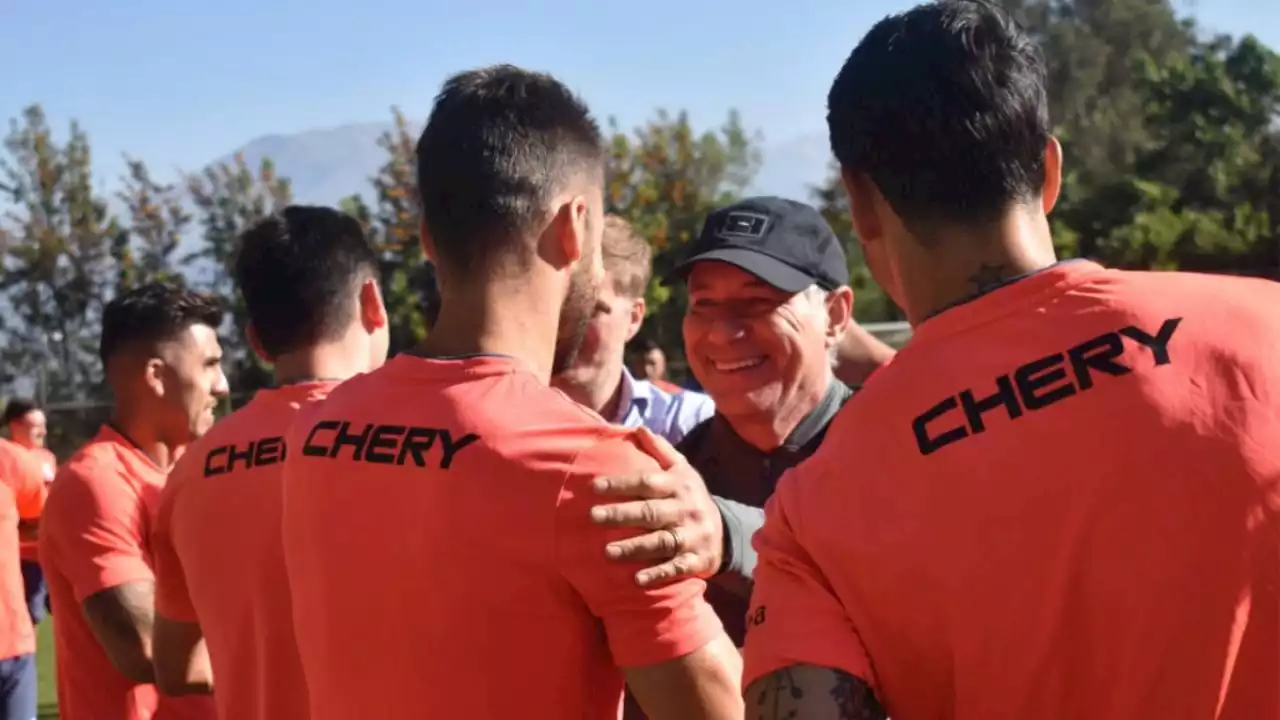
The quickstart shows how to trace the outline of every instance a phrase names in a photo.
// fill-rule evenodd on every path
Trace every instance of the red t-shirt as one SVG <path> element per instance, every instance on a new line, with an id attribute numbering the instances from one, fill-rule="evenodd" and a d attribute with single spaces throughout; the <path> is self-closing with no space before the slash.
<path id="1" fill-rule="evenodd" d="M 745 653 L 745 684 L 787 665 L 806 664 L 842 669 L 869 682 L 894 720 L 949 718 L 1245 719 L 1280 718 L 1280 284 L 1189 274 L 1116 272 L 1079 260 L 1059 265 L 930 318 L 834 421 L 818 454 L 782 479 L 754 543 L 760 554 Z"/>
<path id="2" fill-rule="evenodd" d="M 213 719 L 214 705 L 208 696 L 159 699 L 154 684 L 137 684 L 116 670 L 79 609 L 84 599 L 103 590 L 136 581 L 154 581 L 148 532 L 167 473 L 120 434 L 106 426 L 63 465 L 50 489 L 40 528 L 40 556 L 49 588 L 51 604 L 58 609 L 54 629 L 56 651 L 59 713 L 62 720 L 169 720 L 180 718 Z"/>
<path id="3" fill-rule="evenodd" d="M 36 652 L 36 644 L 34 632 L 25 598 L 24 583 L 20 567 L 18 533 L 19 512 L 16 498 L 7 483 L 0 483 L 0 661 Z"/>
<path id="4" fill-rule="evenodd" d="M 516 359 L 492 356 L 433 361 L 401 354 L 380 369 L 341 384 L 326 401 L 303 410 L 290 432 L 284 474 L 284 542 L 300 653 L 308 683 L 312 720 L 417 720 L 425 715 L 454 718 L 618 718 L 624 685 L 619 667 L 644 666 L 679 658 L 700 648 L 723 631 L 703 596 L 704 582 L 687 580 L 643 590 L 633 580 L 638 567 L 606 560 L 604 545 L 626 533 L 604 530 L 590 522 L 591 482 L 596 476 L 658 469 L 657 461 L 645 453 L 643 433 L 614 427 L 541 382 Z"/>
<path id="5" fill-rule="evenodd" d="M 157 575 L 156 614 L 180 622 L 198 622 L 204 634 L 216 680 L 215 696 L 220 717 L 241 720 L 308 720 L 307 693 L 293 631 L 290 591 L 281 541 L 282 463 L 286 456 L 284 436 L 301 406 L 324 397 L 335 383 L 309 383 L 259 391 L 249 404 L 217 423 L 209 433 L 191 445 L 169 474 L 152 536 Z"/>
<path id="6" fill-rule="evenodd" d="M 17 504 L 17 509 L 20 519 L 34 521 L 41 517 L 47 492 L 47 481 L 44 458 L 38 451 L 43 449 L 31 449 L 0 437 L 0 482 L 8 486 Z M 20 544 L 20 556 L 22 560 L 38 560 L 38 543 L 23 540 Z"/>

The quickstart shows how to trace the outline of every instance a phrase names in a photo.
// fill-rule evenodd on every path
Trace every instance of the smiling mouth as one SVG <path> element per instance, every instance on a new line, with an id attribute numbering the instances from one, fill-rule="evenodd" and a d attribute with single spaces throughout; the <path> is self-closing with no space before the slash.
<path id="1" fill-rule="evenodd" d="M 738 372 L 755 368 L 763 364 L 766 359 L 762 356 L 733 361 L 712 361 L 712 365 L 717 372 L 726 373 L 731 373 Z"/>

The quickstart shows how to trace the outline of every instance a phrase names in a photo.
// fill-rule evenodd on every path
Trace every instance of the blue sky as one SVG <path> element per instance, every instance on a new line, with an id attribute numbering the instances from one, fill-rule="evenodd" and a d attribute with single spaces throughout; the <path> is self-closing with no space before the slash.
<path id="1" fill-rule="evenodd" d="M 826 88 L 843 58 L 876 19 L 914 4 L 909 0 L 648 0 L 637 2 L 600 0 L 445 2 L 438 0 L 119 0 L 0 0 L 0 49 L 4 68 L 0 91 L 0 115 L 14 118 L 29 102 L 42 102 L 59 131 L 74 117 L 91 133 L 100 174 L 112 178 L 122 168 L 121 153 L 131 152 L 159 171 L 196 168 L 262 135 L 387 118 L 390 106 L 399 104 L 411 117 L 424 118 L 441 80 L 453 71 L 503 60 L 552 72 L 583 94 L 600 117 L 615 116 L 627 127 L 643 121 L 657 106 L 688 109 L 698 124 L 718 122 L 733 106 L 773 144 L 821 129 Z M 1252 30 L 1273 47 L 1280 48 L 1280 4 L 1272 0 L 1203 0 L 1187 7 L 1210 29 L 1237 34 Z"/>

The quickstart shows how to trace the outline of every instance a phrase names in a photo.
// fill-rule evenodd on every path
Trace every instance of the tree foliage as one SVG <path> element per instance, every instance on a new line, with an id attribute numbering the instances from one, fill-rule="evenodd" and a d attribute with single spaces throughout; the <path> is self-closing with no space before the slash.
<path id="1" fill-rule="evenodd" d="M 1280 57 L 1255 38 L 1206 36 L 1167 0 L 1003 0 L 1041 44 L 1047 57 L 1049 106 L 1065 157 L 1064 189 L 1051 220 L 1061 256 L 1088 256 L 1117 267 L 1195 270 L 1280 277 Z M 235 239 L 250 224 L 290 202 L 291 190 L 269 159 L 252 164 L 239 156 L 168 183 L 157 179 L 142 160 L 126 157 L 126 171 L 109 196 L 97 188 L 89 138 L 77 123 L 57 133 L 39 106 L 31 106 L 9 124 L 0 161 L 0 389 L 35 385 L 52 402 L 101 398 L 96 343 L 102 308 L 118 291 L 155 279 L 173 279 L 217 292 L 230 300 L 231 317 L 224 331 L 230 380 L 241 395 L 267 383 L 270 374 L 242 342 L 247 317 L 228 276 Z M 761 139 L 733 112 L 717 127 L 698 128 L 685 113 L 660 110 L 636 129 L 609 123 L 607 209 L 625 217 L 652 243 L 655 254 L 646 331 L 679 362 L 684 293 L 659 282 L 683 257 L 709 211 L 749 194 L 761 160 Z M 394 108 L 391 127 L 377 142 L 386 156 L 364 193 L 342 200 L 342 207 L 362 222 L 378 252 L 383 293 L 390 313 L 393 353 L 423 339 L 423 290 L 429 274 L 420 246 L 414 145 L 416 129 Z M 902 314 L 870 278 L 848 216 L 846 196 L 834 170 L 807 198 L 821 209 L 848 249 L 857 318 L 865 322 L 900 319 Z"/>

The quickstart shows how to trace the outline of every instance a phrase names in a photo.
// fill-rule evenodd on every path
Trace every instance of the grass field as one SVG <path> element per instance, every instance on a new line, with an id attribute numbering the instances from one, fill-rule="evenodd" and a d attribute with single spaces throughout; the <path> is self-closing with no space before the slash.
<path id="1" fill-rule="evenodd" d="M 37 660 L 39 675 L 39 720 L 57 720 L 59 716 L 57 706 L 55 682 L 54 644 L 52 630 L 52 619 L 47 619 L 38 627 L 38 643 Z"/>

